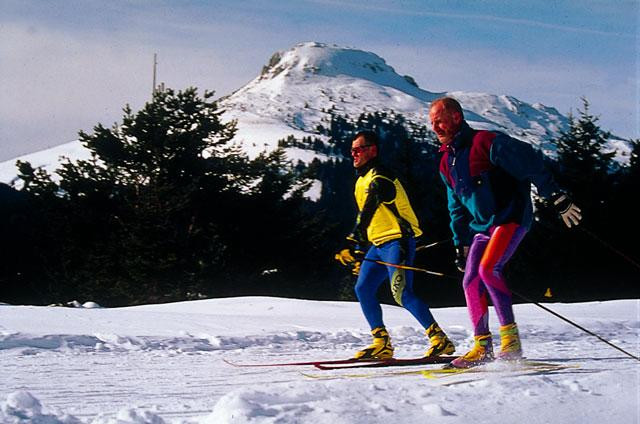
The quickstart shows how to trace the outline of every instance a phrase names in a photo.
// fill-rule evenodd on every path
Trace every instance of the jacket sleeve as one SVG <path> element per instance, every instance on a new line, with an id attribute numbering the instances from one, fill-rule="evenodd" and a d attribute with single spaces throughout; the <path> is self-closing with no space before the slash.
<path id="1" fill-rule="evenodd" d="M 392 202 L 396 196 L 396 190 L 393 181 L 383 176 L 376 176 L 371 182 L 368 188 L 368 194 L 362 209 L 358 215 L 356 221 L 353 231 L 347 238 L 354 241 L 359 244 L 365 244 L 367 241 L 367 230 L 376 211 L 381 204 Z"/>
<path id="2" fill-rule="evenodd" d="M 494 165 L 498 166 L 517 179 L 521 181 L 527 180 L 536 185 L 539 194 L 543 197 L 547 198 L 560 189 L 555 182 L 550 171 L 546 168 L 541 151 L 536 150 L 529 144 L 500 133 L 494 138 L 490 151 L 490 160 Z"/>
<path id="3" fill-rule="evenodd" d="M 466 209 L 459 199 L 452 187 L 451 188 L 442 174 L 440 174 L 446 187 L 447 191 L 448 208 L 450 217 L 451 218 L 450 227 L 452 231 L 453 237 L 452 236 L 454 246 L 469 246 L 471 242 L 471 233 L 469 228 L 470 216 Z"/>

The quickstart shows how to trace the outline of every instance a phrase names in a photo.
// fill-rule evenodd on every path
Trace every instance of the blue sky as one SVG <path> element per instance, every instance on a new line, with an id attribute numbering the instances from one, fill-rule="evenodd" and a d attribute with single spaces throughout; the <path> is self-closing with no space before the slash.
<path id="1" fill-rule="evenodd" d="M 120 120 L 125 103 L 137 109 L 150 99 L 153 53 L 159 56 L 158 79 L 173 88 L 196 87 L 215 90 L 218 95 L 228 94 L 254 78 L 275 51 L 285 50 L 303 41 L 316 41 L 358 48 L 376 53 L 401 74 L 412 75 L 422 89 L 436 92 L 460 90 L 512 95 L 528 103 L 540 102 L 567 114 L 581 108 L 583 95 L 591 102 L 591 112 L 600 117 L 600 126 L 622 137 L 640 138 L 638 75 L 640 6 L 638 0 L 601 0 L 562 1 L 546 0 L 499 1 L 490 0 L 410 1 L 265 0 L 193 1 L 51 1 L 1 0 L 0 27 L 0 160 L 74 140 L 79 130 L 89 131 L 99 122 L 108 125 Z"/>

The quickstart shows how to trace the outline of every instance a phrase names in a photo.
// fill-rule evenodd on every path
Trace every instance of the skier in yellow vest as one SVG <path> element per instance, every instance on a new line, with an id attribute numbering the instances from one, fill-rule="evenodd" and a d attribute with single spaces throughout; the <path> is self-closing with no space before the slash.
<path id="1" fill-rule="evenodd" d="M 371 328 L 374 343 L 354 355 L 358 359 L 387 359 L 392 357 L 394 349 L 383 321 L 381 305 L 376 295 L 381 284 L 389 277 L 394 300 L 406 309 L 422 324 L 430 341 L 430 346 L 424 356 L 436 356 L 454 353 L 455 347 L 435 321 L 427 304 L 415 295 L 413 288 L 413 271 L 380 264 L 375 261 L 411 267 L 415 255 L 416 239 L 422 232 L 403 186 L 392 174 L 377 162 L 379 142 L 376 133 L 364 131 L 357 134 L 352 143 L 351 153 L 358 178 L 355 188 L 355 195 L 358 211 L 355 227 L 347 238 L 351 246 L 336 255 L 336 259 L 344 265 L 352 266 L 358 277 L 355 290 L 364 314 Z M 365 256 L 363 250 L 369 246 Z"/>

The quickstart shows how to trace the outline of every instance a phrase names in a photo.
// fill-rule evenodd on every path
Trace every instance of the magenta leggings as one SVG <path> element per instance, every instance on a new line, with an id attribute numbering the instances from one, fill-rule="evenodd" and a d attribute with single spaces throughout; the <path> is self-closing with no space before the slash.
<path id="1" fill-rule="evenodd" d="M 463 286 L 468 310 L 474 329 L 474 335 L 485 335 L 490 333 L 488 319 L 488 298 L 490 298 L 495 308 L 501 326 L 505 326 L 514 322 L 511 293 L 502 274 L 502 269 L 513 254 L 525 235 L 527 230 L 515 223 L 509 223 L 491 228 L 489 235 L 483 234 L 476 234 L 470 247 L 465 267 Z"/>

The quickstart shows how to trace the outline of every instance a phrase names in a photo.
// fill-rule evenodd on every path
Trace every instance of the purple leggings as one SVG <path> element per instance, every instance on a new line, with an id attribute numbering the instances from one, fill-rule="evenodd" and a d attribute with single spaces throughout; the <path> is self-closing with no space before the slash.
<path id="1" fill-rule="evenodd" d="M 488 295 L 495 308 L 501 326 L 505 326 L 514 322 L 511 293 L 502 274 L 503 267 L 513 254 L 526 233 L 526 229 L 514 223 L 508 223 L 492 228 L 488 234 L 476 234 L 470 247 L 466 263 L 463 284 L 468 311 L 473 325 L 475 335 L 485 335 L 490 333 L 488 321 Z"/>

